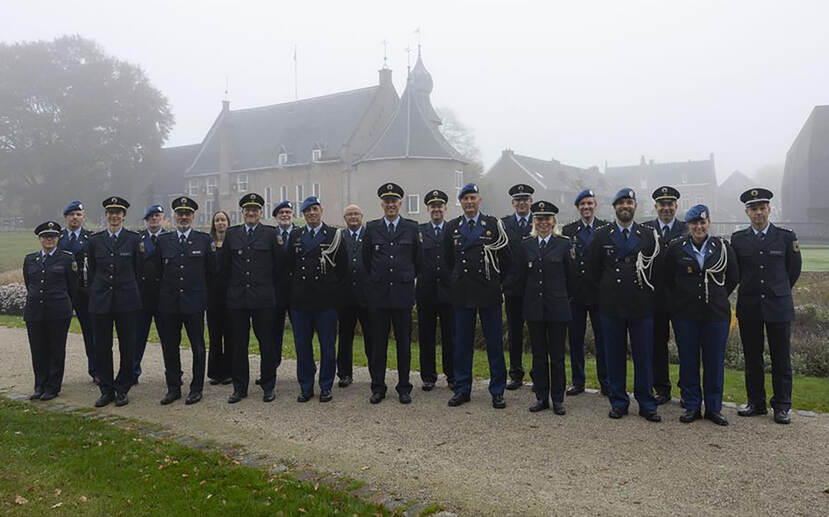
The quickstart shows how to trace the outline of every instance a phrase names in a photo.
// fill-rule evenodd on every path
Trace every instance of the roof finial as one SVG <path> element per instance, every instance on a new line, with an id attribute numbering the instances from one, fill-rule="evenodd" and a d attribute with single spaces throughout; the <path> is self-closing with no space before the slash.
<path id="1" fill-rule="evenodd" d="M 387 61 L 388 59 L 388 50 L 389 42 L 386 38 L 380 43 L 382 44 L 384 49 L 383 64 L 383 69 L 387 69 L 388 67 Z"/>
<path id="2" fill-rule="evenodd" d="M 407 46 L 404 50 L 406 51 L 407 55 L 407 79 L 410 74 L 411 72 L 411 65 L 410 61 L 411 53 L 411 49 L 409 45 L 407 45 Z"/>
<path id="3" fill-rule="evenodd" d="M 229 90 L 229 75 L 226 74 L 225 81 L 224 100 L 224 101 L 228 101 L 229 100 L 228 96 Z"/>
<path id="4" fill-rule="evenodd" d="M 422 38 L 420 26 L 413 31 L 413 33 L 417 36 L 418 52 L 418 58 L 420 55 L 420 49 L 422 42 Z"/>

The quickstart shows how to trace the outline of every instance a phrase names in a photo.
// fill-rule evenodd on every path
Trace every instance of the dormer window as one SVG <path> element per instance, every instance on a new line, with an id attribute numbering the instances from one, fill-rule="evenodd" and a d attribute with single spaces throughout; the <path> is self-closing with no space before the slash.
<path id="1" fill-rule="evenodd" d="M 288 160 L 288 156 L 286 152 L 283 151 L 278 154 L 278 165 L 282 166 L 286 165 Z"/>
<path id="2" fill-rule="evenodd" d="M 322 153 L 321 149 L 313 149 L 312 152 L 312 161 L 317 162 L 315 161 L 320 161 Z"/>

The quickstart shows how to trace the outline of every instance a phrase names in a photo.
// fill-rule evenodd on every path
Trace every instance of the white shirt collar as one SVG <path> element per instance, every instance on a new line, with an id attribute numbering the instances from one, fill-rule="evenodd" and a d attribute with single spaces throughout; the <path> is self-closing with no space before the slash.
<path id="1" fill-rule="evenodd" d="M 633 222 L 631 220 L 631 223 L 626 227 L 621 225 L 621 224 L 617 219 L 616 224 L 618 229 L 621 233 L 624 229 L 629 229 L 627 230 L 632 231 L 633 226 Z"/>
<path id="2" fill-rule="evenodd" d="M 253 231 L 258 227 L 258 224 L 255 225 L 251 227 L 246 224 L 243 226 L 245 226 L 246 232 Z"/>
<path id="3" fill-rule="evenodd" d="M 478 212 L 471 220 L 472 220 L 477 224 L 480 217 L 480 212 Z M 467 224 L 470 220 L 470 218 L 465 214 L 463 215 L 464 223 Z"/>
<path id="4" fill-rule="evenodd" d="M 660 232 L 667 226 L 669 229 L 670 232 L 676 219 L 672 219 L 670 223 L 663 223 L 661 219 L 657 219 L 659 222 L 659 228 Z"/>
<path id="5" fill-rule="evenodd" d="M 593 227 L 595 223 L 595 218 L 594 216 L 590 222 L 591 223 L 586 222 L 582 217 L 581 220 L 581 224 L 585 227 Z"/>
<path id="6" fill-rule="evenodd" d="M 530 215 L 529 212 L 526 216 L 521 216 L 515 212 L 514 215 L 516 222 L 519 223 L 522 219 L 526 221 L 525 222 L 529 223 L 531 213 Z"/>
<path id="7" fill-rule="evenodd" d="M 152 237 L 153 236 L 157 237 L 162 233 L 163 229 L 164 228 L 158 228 L 160 229 L 156 232 L 152 232 L 151 230 L 147 229 L 148 235 Z"/>
<path id="8" fill-rule="evenodd" d="M 55 253 L 57 251 L 57 247 L 50 252 L 51 253 L 46 253 L 42 248 L 41 251 L 41 258 L 50 257 L 52 257 Z"/>
<path id="9" fill-rule="evenodd" d="M 752 229 L 755 235 L 756 235 L 760 233 L 766 235 L 770 227 L 770 223 L 768 223 L 764 229 L 759 231 L 757 230 L 752 226 Z"/>
<path id="10" fill-rule="evenodd" d="M 121 232 L 123 229 L 123 227 L 120 227 L 117 232 L 113 233 L 108 227 L 107 231 L 110 238 L 114 235 L 117 237 L 119 237 Z"/>
<path id="11" fill-rule="evenodd" d="M 543 242 L 546 244 L 548 244 L 552 235 L 553 234 L 551 234 L 546 237 L 540 237 L 542 236 L 538 235 L 538 241 L 539 245 Z"/>
<path id="12" fill-rule="evenodd" d="M 390 224 L 394 224 L 396 229 L 398 227 L 401 217 L 398 215 L 393 221 L 389 221 L 386 217 L 383 217 L 383 219 L 387 228 L 387 230 Z"/>
<path id="13" fill-rule="evenodd" d="M 320 222 L 321 223 L 314 227 L 307 226 L 308 230 L 313 234 L 314 237 L 320 231 L 322 227 L 322 223 Z"/>
<path id="14" fill-rule="evenodd" d="M 188 228 L 185 232 L 181 232 L 181 231 L 177 229 L 176 231 L 177 231 L 178 238 L 180 239 L 183 234 L 186 237 L 184 238 L 189 238 L 190 233 L 192 229 L 193 228 Z"/>
<path id="15" fill-rule="evenodd" d="M 435 222 L 430 221 L 430 224 L 432 228 L 433 231 L 435 227 L 436 227 L 442 230 L 444 226 L 445 223 L 445 219 L 438 224 L 433 223 Z"/>
<path id="16" fill-rule="evenodd" d="M 354 230 L 353 230 L 349 228 L 350 235 L 351 234 L 356 234 L 357 237 L 359 237 L 362 231 L 363 227 L 361 226 Z"/>

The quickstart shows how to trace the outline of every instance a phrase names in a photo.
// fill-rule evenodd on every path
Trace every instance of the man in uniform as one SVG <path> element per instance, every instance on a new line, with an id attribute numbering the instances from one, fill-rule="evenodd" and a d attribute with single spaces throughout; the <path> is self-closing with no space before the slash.
<path id="1" fill-rule="evenodd" d="M 501 299 L 501 274 L 508 269 L 510 253 L 507 236 L 500 219 L 480 213 L 481 198 L 477 184 L 469 183 L 462 188 L 459 194 L 463 215 L 447 223 L 444 238 L 444 251 L 451 278 L 450 290 L 455 320 L 455 335 L 453 361 L 454 369 L 454 394 L 447 403 L 454 408 L 470 401 L 476 316 L 480 316 L 482 330 L 486 343 L 490 374 L 489 389 L 492 399 L 492 406 L 497 409 L 505 408 L 506 404 L 503 396 L 507 374 L 503 351 Z"/>
<path id="2" fill-rule="evenodd" d="M 668 302 L 672 297 L 664 286 L 657 286 L 654 295 L 654 320 L 653 378 L 655 397 L 658 406 L 671 400 L 671 384 L 669 376 L 669 360 L 668 343 L 670 336 L 670 326 L 671 316 L 667 310 Z M 677 203 L 681 193 L 672 186 L 660 186 L 651 194 L 655 204 L 654 207 L 658 217 L 653 220 L 643 224 L 652 228 L 658 232 L 661 249 L 661 253 L 665 253 L 671 241 L 679 237 L 686 235 L 688 231 L 686 222 L 676 219 Z"/>
<path id="3" fill-rule="evenodd" d="M 416 221 L 402 218 L 399 213 L 404 193 L 401 187 L 393 183 L 385 183 L 378 188 L 378 194 L 385 217 L 369 222 L 366 227 L 362 253 L 368 276 L 368 290 L 372 337 L 371 360 L 369 366 L 372 381 L 370 403 L 377 404 L 385 398 L 386 388 L 385 379 L 389 333 L 392 326 L 395 337 L 399 380 L 396 389 L 401 404 L 410 404 L 412 387 L 410 380 L 412 308 L 415 300 L 415 277 L 421 266 L 421 249 Z"/>
<path id="4" fill-rule="evenodd" d="M 63 211 L 66 226 L 60 233 L 58 244 L 60 250 L 72 253 L 76 262 L 78 274 L 78 288 L 72 300 L 74 312 L 78 319 L 82 332 L 87 360 L 88 372 L 94 383 L 98 385 L 99 381 L 94 365 L 95 349 L 94 345 L 93 322 L 89 312 L 89 296 L 88 287 L 89 283 L 87 250 L 88 242 L 92 232 L 82 227 L 86 216 L 83 202 L 76 200 L 69 203 Z"/>
<path id="5" fill-rule="evenodd" d="M 598 302 L 603 331 L 611 408 L 608 417 L 618 419 L 627 414 L 630 401 L 626 389 L 627 336 L 629 332 L 631 349 L 634 365 L 634 394 L 639 406 L 639 414 L 651 422 L 661 421 L 652 391 L 653 319 L 653 287 L 657 282 L 656 258 L 661 249 L 652 229 L 635 223 L 633 219 L 637 205 L 634 190 L 625 187 L 615 195 L 613 203 L 616 214 L 616 221 L 598 230 L 590 245 L 588 253 L 588 268 L 598 288 Z"/>
<path id="6" fill-rule="evenodd" d="M 262 208 L 266 202 L 258 193 L 248 193 L 239 200 L 244 220 L 242 224 L 230 227 L 227 231 L 223 246 L 228 248 L 222 256 L 220 271 L 230 276 L 227 297 L 229 336 L 232 353 L 232 375 L 234 391 L 228 399 L 229 404 L 237 403 L 247 396 L 249 381 L 249 367 L 248 350 L 251 323 L 259 344 L 260 354 L 260 386 L 263 390 L 263 402 L 272 402 L 275 398 L 276 367 L 281 361 L 281 347 L 275 352 L 274 324 L 273 317 L 277 296 L 276 290 L 284 253 L 281 240 L 276 229 L 261 223 Z"/>
<path id="7" fill-rule="evenodd" d="M 796 235 L 792 230 L 776 226 L 769 221 L 772 192 L 766 189 L 754 188 L 743 193 L 739 199 L 745 204 L 745 211 L 750 221 L 750 227 L 732 234 L 731 243 L 739 264 L 740 279 L 736 310 L 745 360 L 745 379 L 748 401 L 746 406 L 738 411 L 739 416 L 752 416 L 766 414 L 764 375 L 764 331 L 767 338 L 772 366 L 773 396 L 770 401 L 774 414 L 774 422 L 787 425 L 790 421 L 789 411 L 791 407 L 792 375 L 790 352 L 791 325 L 795 318 L 792 291 L 801 271 L 802 259 Z"/>
<path id="8" fill-rule="evenodd" d="M 96 354 L 95 366 L 100 382 L 101 397 L 95 402 L 95 407 L 103 407 L 115 400 L 116 407 L 126 405 L 129 401 L 127 394 L 134 381 L 134 351 L 138 320 L 141 308 L 141 300 L 138 283 L 141 276 L 140 238 L 138 234 L 124 228 L 123 224 L 129 204 L 125 199 L 113 195 L 102 203 L 106 213 L 107 229 L 92 235 L 88 242 L 88 257 L 90 284 L 89 293 L 89 311 L 93 316 Z M 113 379 L 113 323 L 117 331 L 120 358 L 118 375 Z"/>
<path id="9" fill-rule="evenodd" d="M 433 389 L 437 380 L 436 357 L 436 331 L 438 318 L 440 320 L 441 336 L 442 368 L 450 388 L 454 385 L 452 360 L 454 320 L 449 290 L 449 273 L 444 252 L 443 241 L 445 226 L 444 216 L 448 199 L 447 194 L 439 190 L 434 190 L 424 195 L 424 201 L 429 211 L 431 221 L 419 225 L 420 238 L 423 252 L 423 267 L 418 275 L 416 285 L 416 293 L 422 389 L 429 392 Z"/>
<path id="10" fill-rule="evenodd" d="M 182 377 L 180 347 L 182 326 L 186 330 L 192 354 L 192 378 L 185 404 L 190 405 L 201 401 L 205 374 L 206 355 L 204 335 L 204 314 L 207 307 L 207 293 L 208 277 L 217 273 L 216 257 L 211 245 L 212 240 L 209 234 L 192 229 L 192 223 L 199 204 L 187 197 L 179 197 L 172 202 L 176 230 L 159 236 L 155 256 L 155 267 L 161 276 L 159 302 L 159 329 L 165 368 L 165 377 L 168 391 L 161 401 L 164 406 L 181 398 Z"/>
<path id="11" fill-rule="evenodd" d="M 291 318 L 297 357 L 297 377 L 301 391 L 296 401 L 303 403 L 314 397 L 314 375 L 316 371 L 312 342 L 315 331 L 320 345 L 320 373 L 319 377 L 320 403 L 332 400 L 332 389 L 336 367 L 337 305 L 339 301 L 339 292 L 347 267 L 347 253 L 343 244 L 341 230 L 330 227 L 322 222 L 323 210 L 317 196 L 310 196 L 302 202 L 301 210 L 307 224 L 304 229 L 294 232 L 288 246 L 286 267 L 292 271 L 291 301 Z"/>
<path id="12" fill-rule="evenodd" d="M 360 322 L 367 362 L 371 362 L 371 341 L 370 320 L 366 293 L 367 277 L 363 261 L 362 250 L 364 234 L 363 215 L 361 208 L 356 205 L 348 205 L 345 210 L 343 217 L 347 227 L 343 233 L 344 245 L 347 253 L 348 265 L 341 294 L 342 298 L 338 311 L 339 329 L 337 363 L 338 386 L 345 388 L 353 382 L 353 344 L 357 322 Z"/>
<path id="13" fill-rule="evenodd" d="M 591 189 L 582 190 L 576 197 L 574 204 L 579 212 L 580 218 L 564 226 L 561 233 L 571 239 L 573 275 L 576 284 L 571 287 L 571 308 L 572 320 L 569 325 L 568 331 L 571 365 L 572 384 L 566 393 L 570 397 L 584 392 L 585 386 L 584 340 L 588 313 L 593 331 L 597 374 L 602 396 L 608 394 L 607 375 L 602 328 L 598 311 L 596 295 L 597 288 L 587 267 L 589 247 L 597 230 L 608 223 L 594 216 L 597 207 L 595 194 Z"/>
<path id="14" fill-rule="evenodd" d="M 142 309 L 138 323 L 135 350 L 134 384 L 138 384 L 138 380 L 142 372 L 141 366 L 150 330 L 151 323 L 155 320 L 157 329 L 159 323 L 158 318 L 159 295 L 161 276 L 161 271 L 156 266 L 156 253 L 158 238 L 165 232 L 162 226 L 165 218 L 163 205 L 150 205 L 145 212 L 144 217 L 146 228 L 140 232 L 140 242 L 139 246 L 142 263 L 142 272 L 139 284 L 142 302 Z"/>
<path id="15" fill-rule="evenodd" d="M 522 363 L 523 351 L 524 320 L 523 313 L 523 298 L 524 290 L 517 277 L 515 268 L 504 275 L 503 284 L 503 289 L 505 308 L 508 330 L 508 344 L 510 361 L 509 372 L 510 380 L 505 389 L 512 390 L 520 388 L 523 383 L 524 372 Z M 518 184 L 511 187 L 508 192 L 512 198 L 514 213 L 501 218 L 509 241 L 510 254 L 515 257 L 522 240 L 529 235 L 532 228 L 532 218 L 530 211 L 534 190 L 531 186 L 524 184 Z"/>

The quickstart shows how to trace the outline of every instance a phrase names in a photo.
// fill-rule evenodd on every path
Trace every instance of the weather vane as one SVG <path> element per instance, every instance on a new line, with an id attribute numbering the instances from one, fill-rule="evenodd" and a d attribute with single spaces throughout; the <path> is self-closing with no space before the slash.
<path id="1" fill-rule="evenodd" d="M 384 46 L 383 69 L 388 68 L 387 62 L 388 56 L 388 51 L 389 41 L 385 39 L 380 43 Z"/>

